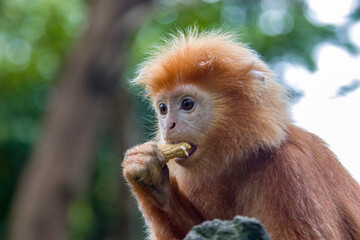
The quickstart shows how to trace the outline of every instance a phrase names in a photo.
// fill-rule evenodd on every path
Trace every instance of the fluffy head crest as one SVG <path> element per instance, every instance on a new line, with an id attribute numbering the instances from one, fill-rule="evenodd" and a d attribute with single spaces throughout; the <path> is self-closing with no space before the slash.
<path id="1" fill-rule="evenodd" d="M 192 84 L 211 93 L 214 112 L 211 139 L 215 139 L 214 146 L 220 145 L 218 139 L 222 139 L 221 143 L 226 143 L 222 148 L 229 156 L 229 152 L 240 149 L 252 152 L 261 147 L 266 148 L 277 146 L 285 139 L 287 126 L 290 122 L 287 107 L 287 100 L 283 87 L 273 80 L 273 73 L 255 52 L 236 40 L 234 35 L 220 31 L 200 32 L 191 29 L 185 34 L 180 32 L 164 43 L 142 66 L 139 70 L 139 75 L 134 81 L 144 86 L 150 96 L 154 98 L 157 94 L 170 92 L 174 88 L 186 84 Z"/>
<path id="2" fill-rule="evenodd" d="M 205 86 L 213 86 L 217 89 L 221 88 L 238 87 L 240 83 L 239 81 L 247 77 L 255 78 L 253 76 L 248 76 L 252 69 L 254 73 L 259 73 L 260 79 L 264 80 L 272 74 L 265 64 L 261 61 L 256 53 L 248 48 L 243 44 L 237 41 L 235 35 L 227 32 L 218 31 L 200 32 L 195 29 L 190 29 L 186 33 L 180 32 L 176 35 L 171 35 L 171 39 L 165 40 L 163 44 L 155 49 L 155 53 L 146 61 L 142 64 L 135 82 L 143 86 L 148 92 L 152 96 L 165 89 L 169 90 L 178 85 L 190 83 Z M 221 79 L 215 78 L 221 74 Z"/>

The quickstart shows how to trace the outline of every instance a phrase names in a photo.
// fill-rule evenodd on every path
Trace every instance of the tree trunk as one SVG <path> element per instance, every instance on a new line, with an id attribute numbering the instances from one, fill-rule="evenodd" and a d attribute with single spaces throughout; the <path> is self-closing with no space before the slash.
<path id="1" fill-rule="evenodd" d="M 59 82 L 57 96 L 52 98 L 54 107 L 45 118 L 45 126 L 40 140 L 35 149 L 27 167 L 21 179 L 12 214 L 12 219 L 8 239 L 15 240 L 49 240 L 64 239 L 66 230 L 67 209 L 75 194 L 86 185 L 93 168 L 92 160 L 101 118 L 109 110 L 106 106 L 120 87 L 117 83 L 120 76 L 120 70 L 124 61 L 124 53 L 128 37 L 139 25 L 148 8 L 145 0 L 97 0 L 92 3 L 92 12 L 90 18 L 90 25 L 85 35 L 72 56 Z M 124 111 L 122 116 L 126 117 Z"/>

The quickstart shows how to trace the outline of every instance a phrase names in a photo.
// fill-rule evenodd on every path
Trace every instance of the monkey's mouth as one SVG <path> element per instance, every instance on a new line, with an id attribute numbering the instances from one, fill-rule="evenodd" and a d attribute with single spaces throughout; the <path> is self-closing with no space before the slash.
<path id="1" fill-rule="evenodd" d="M 190 158 L 191 155 L 194 154 L 195 150 L 196 152 L 197 147 L 193 144 L 189 143 L 191 146 L 191 147 L 188 152 L 188 156 L 184 157 L 180 157 L 173 159 L 178 163 L 179 163 L 185 160 L 186 159 Z"/>

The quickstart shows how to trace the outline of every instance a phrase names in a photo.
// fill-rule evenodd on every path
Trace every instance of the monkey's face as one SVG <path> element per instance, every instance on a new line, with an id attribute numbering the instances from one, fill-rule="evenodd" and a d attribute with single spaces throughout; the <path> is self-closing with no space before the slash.
<path id="1" fill-rule="evenodd" d="M 193 85 L 182 85 L 170 91 L 162 92 L 157 95 L 154 100 L 154 106 L 157 113 L 159 125 L 159 132 L 162 141 L 169 143 L 187 142 L 192 145 L 189 156 L 190 157 L 174 159 L 177 163 L 183 166 L 187 166 L 192 163 L 196 162 L 206 148 L 205 144 L 206 140 L 206 134 L 211 124 L 213 116 L 213 107 L 211 103 L 211 95 L 207 92 Z"/>

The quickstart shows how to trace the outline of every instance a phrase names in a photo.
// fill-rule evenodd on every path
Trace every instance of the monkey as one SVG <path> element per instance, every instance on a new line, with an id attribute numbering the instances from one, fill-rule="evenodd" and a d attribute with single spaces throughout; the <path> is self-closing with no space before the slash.
<path id="1" fill-rule="evenodd" d="M 227 220 L 239 215 L 255 218 L 260 221 L 273 240 L 360 239 L 360 186 L 341 164 L 325 142 L 315 135 L 294 125 L 290 112 L 289 95 L 284 86 L 277 81 L 275 74 L 256 52 L 240 41 L 235 34 L 220 30 L 202 31 L 193 29 L 172 35 L 140 66 L 134 83 L 143 87 L 156 112 L 158 129 L 153 140 L 131 148 L 125 154 L 122 166 L 124 175 L 137 201 L 149 231 L 149 239 L 183 239 L 192 227 L 206 220 L 218 219 Z M 159 149 L 159 143 L 178 143 L 183 141 L 187 142 L 192 146 L 188 157 L 176 158 L 165 163 L 163 154 Z"/>

